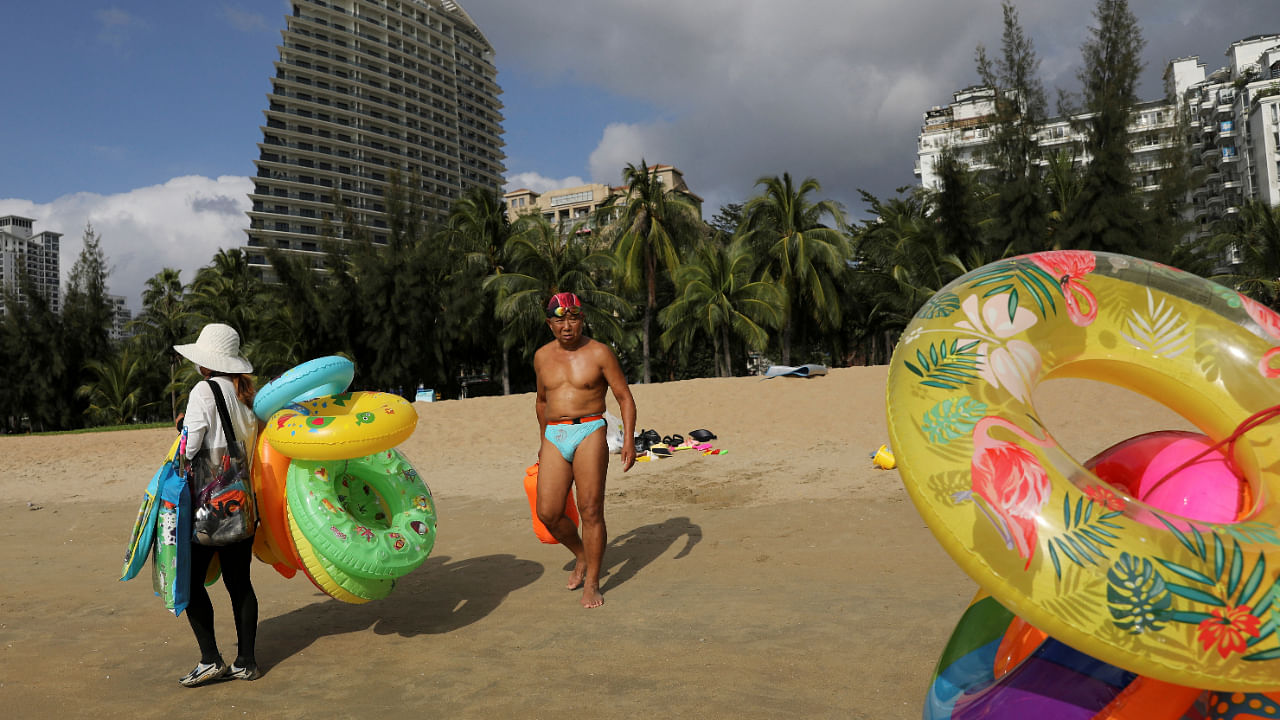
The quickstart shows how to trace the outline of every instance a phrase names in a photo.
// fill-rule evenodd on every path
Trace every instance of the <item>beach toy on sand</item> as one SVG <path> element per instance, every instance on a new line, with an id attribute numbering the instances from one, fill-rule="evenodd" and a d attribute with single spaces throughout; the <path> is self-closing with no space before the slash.
<path id="1" fill-rule="evenodd" d="M 1237 292 L 1170 267 L 1122 255 L 1081 251 L 1052 251 L 1002 260 L 959 277 L 930 299 L 907 327 L 890 363 L 886 402 L 890 440 L 906 490 L 940 544 L 966 572 L 1007 609 L 1059 641 L 1105 663 L 1170 684 L 1242 693 L 1280 690 L 1280 503 L 1280 449 L 1273 426 L 1249 432 L 1276 415 L 1280 400 L 1280 316 Z M 1248 501 L 1233 524 L 1194 519 L 1155 507 L 1103 480 L 1060 446 L 1040 418 L 1032 396 L 1040 382 L 1071 376 L 1113 384 L 1160 401 L 1218 443 L 1233 472 L 1248 484 Z"/>
<path id="2" fill-rule="evenodd" d="M 346 391 L 354 378 L 354 364 L 348 359 L 338 356 L 326 356 L 305 362 L 292 368 L 263 386 L 255 396 L 253 409 L 258 418 L 264 421 L 288 404 L 330 395 L 336 395 Z"/>
<path id="3" fill-rule="evenodd" d="M 890 450 L 887 445 L 881 445 L 872 456 L 873 465 L 878 468 L 887 470 L 896 468 L 896 460 L 893 454 Z"/>
<path id="4" fill-rule="evenodd" d="M 277 451 L 295 460 L 332 460 L 364 457 L 393 448 L 409 438 L 415 429 L 418 417 L 411 403 L 397 394 L 378 392 L 356 392 L 322 397 L 295 403 L 275 413 L 267 420 L 263 434 Z"/>
<path id="5" fill-rule="evenodd" d="M 559 543 L 537 516 L 537 486 L 539 470 L 539 463 L 535 463 L 527 468 L 524 480 L 524 488 L 528 498 L 532 519 L 532 524 L 535 534 L 542 543 L 549 544 L 555 544 Z M 580 517 L 573 494 L 571 491 L 566 499 L 565 514 L 575 525 L 579 525 Z"/>

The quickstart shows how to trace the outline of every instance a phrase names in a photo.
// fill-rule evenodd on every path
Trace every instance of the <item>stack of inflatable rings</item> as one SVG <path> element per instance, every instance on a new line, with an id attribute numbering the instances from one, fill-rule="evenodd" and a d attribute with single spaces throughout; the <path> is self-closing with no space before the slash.
<path id="1" fill-rule="evenodd" d="M 1166 511 L 1109 484 L 1059 446 L 1035 411 L 1033 392 L 1041 381 L 1068 376 L 1106 382 L 1148 396 L 1181 415 L 1214 442 L 1234 436 L 1247 419 L 1271 417 L 1280 406 L 1280 315 L 1238 292 L 1170 267 L 1127 256 L 1083 251 L 1052 251 L 1003 260 L 970 272 L 942 289 L 915 315 L 894 351 L 887 382 L 887 421 L 903 482 L 920 513 L 944 549 L 981 587 L 939 661 L 924 718 L 1028 717 L 1237 719 L 1280 716 L 1280 458 L 1274 423 L 1236 437 L 1229 461 L 1249 485 L 1248 499 L 1233 522 L 1209 522 Z"/>
<path id="2" fill-rule="evenodd" d="M 256 555 L 290 578 L 300 569 L 322 592 L 344 602 L 361 603 L 384 597 L 392 591 L 396 579 L 418 567 L 430 554 L 436 534 L 436 511 L 430 489 L 396 447 L 413 433 L 418 416 L 410 403 L 396 394 L 373 392 L 346 392 L 355 374 L 351 361 L 334 355 L 305 362 L 264 386 L 255 399 L 254 413 L 266 423 L 258 442 L 254 478 L 262 523 L 255 541 Z"/>

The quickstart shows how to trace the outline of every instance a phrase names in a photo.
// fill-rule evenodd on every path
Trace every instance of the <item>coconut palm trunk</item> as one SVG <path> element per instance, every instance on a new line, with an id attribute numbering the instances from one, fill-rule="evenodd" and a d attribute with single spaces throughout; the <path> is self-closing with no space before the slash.
<path id="1" fill-rule="evenodd" d="M 723 373 L 720 377 L 733 377 L 730 347 L 729 326 L 726 322 L 721 328 L 722 341 L 718 344 L 723 348 Z"/>
<path id="2" fill-rule="evenodd" d="M 644 318 L 644 324 L 642 336 L 642 353 L 643 357 L 642 366 L 643 383 L 648 385 L 651 381 L 651 368 L 650 355 L 652 322 L 657 303 L 656 298 L 657 264 L 655 254 L 646 252 L 647 299 Z"/>

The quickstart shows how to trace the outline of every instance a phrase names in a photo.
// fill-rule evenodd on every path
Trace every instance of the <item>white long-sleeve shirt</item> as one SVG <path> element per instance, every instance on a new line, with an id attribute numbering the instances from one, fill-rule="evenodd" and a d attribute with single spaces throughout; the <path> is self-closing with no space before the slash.
<path id="1" fill-rule="evenodd" d="M 228 444 L 219 416 L 215 399 L 208 383 L 203 380 L 192 389 L 186 408 L 184 420 L 188 435 L 185 456 L 192 460 L 203 446 L 212 449 L 226 449 Z M 238 400 L 231 378 L 218 376 L 211 379 L 219 385 L 238 439 L 243 441 L 246 452 L 251 456 L 255 450 L 257 421 L 252 409 Z"/>

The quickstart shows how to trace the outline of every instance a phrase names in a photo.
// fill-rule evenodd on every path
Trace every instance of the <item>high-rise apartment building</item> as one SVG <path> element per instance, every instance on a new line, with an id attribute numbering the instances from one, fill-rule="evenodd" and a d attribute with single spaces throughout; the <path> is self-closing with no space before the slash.
<path id="1" fill-rule="evenodd" d="M 466 12 L 453 0 L 294 0 L 279 49 L 258 156 L 246 252 L 251 265 L 262 275 L 270 275 L 264 248 L 276 248 L 320 261 L 324 232 L 344 238 L 343 218 L 334 214 L 340 202 L 375 243 L 387 242 L 387 193 L 393 182 L 422 190 L 426 222 L 443 222 L 453 201 L 472 186 L 499 191 L 504 171 L 501 106 L 492 46 Z"/>
<path id="2" fill-rule="evenodd" d="M 1280 206 L 1280 35 L 1256 35 L 1233 43 L 1225 54 L 1229 64 L 1209 74 L 1196 56 L 1170 61 L 1164 76 L 1173 85 L 1175 101 L 1142 102 L 1134 110 L 1130 125 L 1134 182 L 1144 189 L 1157 188 L 1165 165 L 1164 151 L 1179 145 L 1189 150 L 1200 184 L 1191 192 L 1189 216 L 1197 224 L 1193 239 L 1211 236 L 1215 222 L 1236 213 L 1245 202 L 1253 199 Z M 976 170 L 991 168 L 985 153 L 989 150 L 994 116 L 993 90 L 983 87 L 972 87 L 954 93 L 952 104 L 927 110 L 918 143 L 915 173 L 924 187 L 938 187 L 937 162 L 943 148 L 950 148 L 963 163 Z M 1056 148 L 1082 148 L 1083 137 L 1073 131 L 1068 117 L 1048 120 L 1038 131 L 1039 144 L 1046 154 Z M 1082 153 L 1076 160 L 1086 164 L 1090 158 Z"/>
<path id="3" fill-rule="evenodd" d="M 1198 226 L 1198 237 L 1208 237 L 1216 221 L 1235 214 L 1246 201 L 1256 199 L 1273 206 L 1280 205 L 1280 34 L 1255 36 L 1233 43 L 1226 53 L 1228 65 L 1208 74 L 1196 56 L 1172 61 L 1170 71 L 1177 79 L 1179 94 L 1189 127 L 1188 143 L 1201 170 L 1202 183 L 1192 192 L 1192 215 Z"/>
<path id="4" fill-rule="evenodd" d="M 125 296 L 106 294 L 106 300 L 110 307 L 111 315 L 111 326 L 109 330 L 110 340 L 117 341 L 132 337 L 133 333 L 129 326 L 133 318 L 132 313 L 128 308 Z"/>
<path id="5" fill-rule="evenodd" d="M 34 219 L 12 215 L 0 217 L 0 286 L 5 292 L 14 294 L 21 303 L 26 300 L 21 291 L 19 277 L 25 271 L 36 291 L 49 302 L 51 309 L 56 312 L 60 310 L 60 240 L 63 234 L 49 231 L 33 233 Z M 0 293 L 0 314 L 4 311 L 4 296 Z"/>
<path id="6" fill-rule="evenodd" d="M 935 188 L 940 186 L 937 164 L 944 149 L 949 148 L 963 164 L 976 171 L 993 169 L 989 156 L 995 119 L 994 90 L 977 85 L 955 92 L 952 103 L 944 107 L 936 106 L 924 114 L 924 123 L 918 139 L 917 156 L 914 172 L 924 187 Z M 1129 128 L 1133 154 L 1131 165 L 1136 183 L 1145 190 L 1155 189 L 1165 160 L 1160 156 L 1177 142 L 1175 107 L 1166 101 L 1143 102 L 1135 107 Z M 1083 147 L 1084 135 L 1072 127 L 1072 121 L 1083 119 L 1084 115 L 1072 118 L 1056 117 L 1045 121 L 1037 133 L 1037 141 L 1043 152 L 1040 164 L 1047 165 L 1046 157 L 1060 150 L 1071 153 L 1077 163 L 1087 163 L 1092 159 Z"/>

